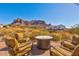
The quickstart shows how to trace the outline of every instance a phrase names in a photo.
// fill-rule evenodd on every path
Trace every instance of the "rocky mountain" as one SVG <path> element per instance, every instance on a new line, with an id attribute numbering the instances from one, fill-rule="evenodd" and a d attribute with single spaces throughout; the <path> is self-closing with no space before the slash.
<path id="1" fill-rule="evenodd" d="M 73 28 L 79 28 L 79 24 L 76 24 L 71 27 Z"/>
<path id="2" fill-rule="evenodd" d="M 45 21 L 41 20 L 35 20 L 29 21 L 18 18 L 16 19 L 12 22 L 12 26 L 13 24 L 16 25 L 25 26 L 29 25 L 33 25 L 37 27 L 43 27 L 47 29 L 57 30 L 61 30 L 67 28 L 65 26 L 61 24 L 59 25 L 53 26 L 55 25 L 47 24 Z"/>
<path id="3" fill-rule="evenodd" d="M 29 22 L 27 21 L 25 21 L 19 18 L 15 19 L 11 24 L 20 25 L 28 25 Z"/>
<path id="4" fill-rule="evenodd" d="M 61 24 L 59 25 L 50 25 L 46 28 L 48 29 L 53 30 L 63 30 L 67 28 L 63 25 Z"/>
<path id="5" fill-rule="evenodd" d="M 20 25 L 39 25 L 46 26 L 47 25 L 45 21 L 39 20 L 33 20 L 31 21 L 23 20 L 19 18 L 15 19 L 11 24 Z"/>

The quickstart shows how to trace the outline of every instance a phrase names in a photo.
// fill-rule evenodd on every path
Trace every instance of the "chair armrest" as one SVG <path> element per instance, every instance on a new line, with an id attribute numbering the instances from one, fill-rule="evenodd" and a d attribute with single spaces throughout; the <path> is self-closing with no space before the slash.
<path id="1" fill-rule="evenodd" d="M 61 42 L 61 45 L 72 50 L 76 47 L 71 43 L 66 41 L 62 41 L 64 42 Z"/>

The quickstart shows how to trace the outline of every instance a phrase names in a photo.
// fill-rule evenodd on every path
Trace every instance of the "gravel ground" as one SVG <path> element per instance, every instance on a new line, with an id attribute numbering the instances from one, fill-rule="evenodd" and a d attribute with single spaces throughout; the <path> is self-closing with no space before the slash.
<path id="1" fill-rule="evenodd" d="M 8 48 L 5 43 L 6 42 L 0 42 L 0 56 L 8 56 L 9 55 L 8 52 Z"/>

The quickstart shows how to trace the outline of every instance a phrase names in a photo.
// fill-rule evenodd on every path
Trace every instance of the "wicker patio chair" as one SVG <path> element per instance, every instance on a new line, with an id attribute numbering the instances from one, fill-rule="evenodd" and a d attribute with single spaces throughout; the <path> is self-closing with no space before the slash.
<path id="1" fill-rule="evenodd" d="M 5 39 L 6 45 L 11 49 L 9 51 L 10 55 L 15 56 L 20 56 L 29 55 L 30 51 L 31 53 L 32 46 L 32 42 L 29 40 L 23 43 L 19 43 L 16 39 L 17 38 L 7 38 Z"/>
<path id="2" fill-rule="evenodd" d="M 74 50 L 71 52 L 65 49 L 58 47 L 51 47 L 50 51 L 50 55 L 53 56 L 79 56 L 79 45 L 77 46 L 76 46 Z"/>

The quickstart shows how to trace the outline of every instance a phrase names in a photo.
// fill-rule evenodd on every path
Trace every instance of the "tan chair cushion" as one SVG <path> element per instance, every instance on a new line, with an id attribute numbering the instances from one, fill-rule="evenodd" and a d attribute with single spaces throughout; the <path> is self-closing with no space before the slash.
<path id="1" fill-rule="evenodd" d="M 63 41 L 61 44 L 65 47 L 71 49 L 72 51 L 75 47 L 72 43 L 67 41 Z"/>
<path id="2" fill-rule="evenodd" d="M 30 44 L 27 45 L 22 47 L 19 47 L 15 50 L 17 51 L 21 51 L 26 49 L 31 48 L 32 45 Z"/>
<path id="3" fill-rule="evenodd" d="M 28 54 L 31 50 L 31 48 L 28 48 L 22 51 L 20 51 L 18 52 L 19 51 L 9 50 L 10 55 L 13 56 L 22 56 L 26 54 L 28 55 Z"/>
<path id="4" fill-rule="evenodd" d="M 68 51 L 72 52 L 74 50 L 72 50 L 68 48 L 63 46 L 59 47 L 62 48 Z"/>
<path id="5" fill-rule="evenodd" d="M 72 53 L 62 48 L 58 47 L 54 49 L 56 49 L 56 50 L 65 56 L 70 56 Z"/>
<path id="6" fill-rule="evenodd" d="M 30 44 L 32 45 L 32 43 L 29 39 L 29 41 L 22 43 L 20 43 L 19 47 L 22 47 L 27 45 Z"/>
<path id="7" fill-rule="evenodd" d="M 22 51 L 20 51 L 20 52 L 15 55 L 17 56 L 22 56 L 29 53 L 31 50 L 31 48 L 27 48 L 29 49 L 26 49 Z"/>
<path id="8" fill-rule="evenodd" d="M 51 49 L 50 53 L 52 57 L 53 56 L 64 56 L 62 54 L 55 49 Z"/>

